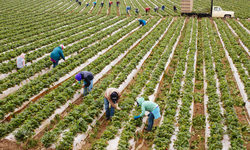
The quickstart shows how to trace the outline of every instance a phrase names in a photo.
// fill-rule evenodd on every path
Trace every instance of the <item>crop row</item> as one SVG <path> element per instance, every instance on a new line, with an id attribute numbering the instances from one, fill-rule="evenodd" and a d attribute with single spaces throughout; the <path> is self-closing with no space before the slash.
<path id="1" fill-rule="evenodd" d="M 0 80 L 1 83 L 3 83 L 1 86 L 1 91 L 19 84 L 24 80 L 38 72 L 37 68 L 36 70 L 31 70 L 30 68 L 33 67 L 37 67 L 37 64 L 39 64 L 39 61 L 46 61 L 46 64 L 48 64 L 48 66 L 43 64 L 41 64 L 41 66 L 39 69 L 44 68 L 50 66 L 50 63 L 49 56 L 45 56 L 45 57 L 37 62 L 32 64 L 28 69 L 28 66 L 26 69 L 26 67 L 24 68 L 17 72 L 10 75 L 2 80 Z M 112 20 L 103 25 L 97 25 L 100 27 L 95 29 L 97 30 L 91 30 L 82 35 L 76 36 L 71 36 L 71 38 L 67 39 L 68 40 L 63 43 L 71 43 L 92 33 L 96 33 L 94 32 L 100 30 L 104 27 L 106 27 L 112 24 L 118 20 L 119 18 Z M 97 36 L 94 38 L 90 38 L 82 40 L 79 42 L 81 43 L 85 42 L 85 44 L 80 46 L 80 48 L 85 47 L 89 44 L 101 39 L 106 36 L 107 36 L 107 33 L 108 33 L 112 34 L 110 32 L 102 32 L 104 33 Z M 73 49 L 69 49 L 65 54 L 66 56 L 79 50 L 79 48 L 79 47 L 74 48 L 70 47 Z M 24 74 L 20 74 L 20 72 L 21 70 L 24 71 L 26 70 L 28 72 L 24 72 Z M 41 55 L 35 55 L 32 57 L 38 57 Z M 5 82 L 9 80 L 10 79 L 12 79 L 12 81 L 10 82 Z M 116 27 L 111 30 L 115 31 Z M 13 79 L 16 79 L 14 82 L 13 83 Z M 123 26 L 125 25 L 123 24 L 122 24 Z M 55 47 L 57 46 L 55 45 L 54 45 Z M 134 18 L 129 18 L 132 19 Z M 59 45 L 58 42 L 57 44 Z M 43 53 L 45 52 L 40 52 Z"/>
<path id="2" fill-rule="evenodd" d="M 247 55 L 242 47 L 238 44 L 237 39 L 231 32 L 227 27 L 222 21 L 223 20 L 215 19 L 215 21 L 218 27 L 222 39 L 229 54 L 233 61 L 233 62 L 237 69 L 240 76 L 240 79 L 243 81 L 248 98 L 249 100 L 250 92 L 249 79 L 250 65 L 250 61 Z M 246 72 L 247 70 L 248 74 Z"/>
<path id="3" fill-rule="evenodd" d="M 178 120 L 179 131 L 177 135 L 177 139 L 174 143 L 176 149 L 185 149 L 190 147 L 190 143 L 189 141 L 191 137 L 190 126 L 191 128 L 191 120 L 193 112 L 189 112 L 192 105 L 193 97 L 194 86 L 195 70 L 196 66 L 197 48 L 197 23 L 198 25 L 197 18 L 193 20 L 192 36 L 187 61 L 187 67 L 185 76 L 184 83 L 181 100 L 182 101 L 182 105 L 179 113 Z"/>
<path id="4" fill-rule="evenodd" d="M 60 134 L 66 127 L 70 126 L 69 135 L 67 134 L 62 138 L 65 139 L 70 139 L 70 142 L 69 140 L 63 141 L 60 142 L 61 148 L 65 146 L 66 146 L 66 149 L 71 146 L 73 141 L 72 137 L 67 137 L 70 135 L 76 135 L 77 132 L 73 129 L 76 129 L 71 124 L 67 124 L 66 120 L 71 116 L 72 119 L 74 119 L 78 120 L 82 115 L 90 115 L 92 119 L 88 120 L 84 119 L 86 122 L 91 123 L 94 117 L 94 116 L 98 116 L 98 115 L 103 108 L 103 98 L 102 94 L 112 81 L 116 82 L 117 81 L 121 82 L 119 81 L 125 80 L 127 76 L 122 75 L 124 76 L 117 77 L 117 74 L 122 71 L 122 73 L 128 73 L 130 72 L 134 69 L 130 67 L 126 67 L 128 63 L 131 59 L 133 59 L 136 54 L 141 52 L 142 54 L 137 55 L 139 58 L 142 57 L 144 52 L 137 48 L 138 49 L 134 49 L 126 55 L 126 57 L 122 60 L 120 64 L 115 66 L 111 72 L 111 73 L 106 76 L 89 95 L 87 95 L 83 101 L 83 103 L 78 106 L 71 111 L 68 116 L 61 121 L 54 130 L 51 131 L 46 133 L 42 139 L 43 144 L 47 147 L 51 144 L 55 142 L 58 138 L 57 134 Z M 92 106 L 85 111 L 87 112 L 76 113 L 78 109 L 81 109 L 81 107 L 86 107 L 87 104 L 87 108 L 88 107 Z M 141 60 L 137 58 L 131 61 L 132 66 L 134 66 L 134 61 L 139 61 Z M 148 30 L 153 24 L 151 24 L 153 21 L 155 24 L 156 19 L 153 19 L 155 20 L 150 21 Z M 73 116 L 73 118 L 71 114 L 78 114 Z M 94 67 L 91 71 L 95 71 Z M 123 69 L 121 71 L 121 68 L 125 68 Z M 102 59 L 100 58 L 100 60 L 104 60 Z M 87 67 L 90 68 L 90 66 Z M 120 78 L 122 77 L 123 79 Z"/>
<path id="5" fill-rule="evenodd" d="M 25 85 L 17 91 L 13 93 L 1 100 L 1 106 L 5 108 L 3 109 L 7 111 L 6 112 L 12 111 L 17 107 L 15 106 L 19 106 L 25 101 L 26 101 L 33 96 L 39 93 L 42 89 L 47 88 L 54 82 L 58 80 L 68 72 L 75 68 L 75 64 L 72 64 L 68 65 L 64 63 L 61 63 L 57 68 L 50 71 L 48 73 L 38 77 L 36 80 L 33 80 Z M 125 35 L 133 29 L 134 29 L 137 24 L 133 22 L 133 24 L 125 28 L 120 32 L 117 33 L 111 37 L 107 38 L 107 39 L 102 41 L 97 45 L 87 48 L 79 54 L 68 59 L 67 62 L 71 63 L 72 62 L 77 62 L 77 66 L 81 64 L 87 60 L 88 59 L 94 56 L 98 52 L 108 47 L 112 44 L 113 44 L 120 38 Z M 43 82 L 41 81 L 46 81 L 46 84 L 39 86 L 38 82 Z M 16 105 L 6 105 L 8 103 L 12 103 Z M 2 110 L 0 114 L 4 114 Z M 79 47 L 74 49 L 79 50 Z M 68 70 L 66 71 L 62 71 L 66 69 Z M 25 97 L 22 95 L 26 95 Z M 101 44 L 102 46 L 98 45 Z M 65 68 L 63 67 L 68 66 Z M 3 117 L 2 115 L 1 118 Z"/>
<path id="6" fill-rule="evenodd" d="M 1 36 L 1 39 L 3 39 L 0 43 L 2 45 L 3 43 L 5 47 L 9 46 L 8 48 L 2 49 L 1 47 L 1 53 L 4 50 L 12 49 L 20 46 L 27 43 L 22 43 L 20 40 L 26 39 L 31 37 L 37 40 L 38 40 L 35 36 L 39 36 L 39 34 L 43 34 L 46 32 L 54 30 L 59 30 L 56 28 L 66 27 L 69 25 L 76 24 L 80 25 L 79 22 L 80 21 L 87 18 L 92 17 L 91 15 L 85 16 L 84 17 L 80 16 L 76 17 L 77 16 L 71 17 L 73 16 L 66 16 L 65 14 L 65 17 L 59 19 L 59 17 L 55 22 L 54 18 L 46 19 L 44 19 L 49 21 L 41 21 L 40 20 L 41 24 L 37 24 L 32 27 L 22 27 L 21 31 L 19 28 L 17 31 L 10 30 L 12 31 Z M 19 41 L 16 46 L 10 43 L 15 41 Z M 7 38 L 5 39 L 2 38 Z"/>
<path id="7" fill-rule="evenodd" d="M 41 109 L 32 109 L 35 111 L 27 111 L 34 114 L 40 114 L 35 116 L 31 118 L 26 118 L 29 116 L 23 111 L 22 113 L 18 114 L 18 117 L 16 117 L 9 122 L 11 123 L 4 124 L 5 128 L 12 128 L 8 131 L 4 131 L 6 132 L 10 132 L 14 129 L 12 125 L 15 121 L 16 122 L 19 124 L 14 126 L 20 126 L 20 119 L 21 119 L 26 122 L 24 124 L 16 133 L 17 133 L 16 138 L 19 140 L 23 140 L 26 138 L 25 137 L 33 135 L 30 133 L 32 132 L 33 134 L 33 129 L 37 128 L 42 120 L 49 117 L 54 111 L 51 111 L 54 109 L 55 111 L 56 107 L 51 107 L 54 106 L 56 102 L 57 103 L 58 103 L 56 98 L 55 97 L 48 94 L 46 94 L 50 96 L 49 98 L 45 98 L 45 100 L 53 101 L 51 102 L 51 106 L 49 113 L 48 110 L 45 108 Z M 131 37 L 126 38 L 123 42 L 118 44 L 117 46 L 106 53 L 102 56 L 104 59 L 104 56 L 108 63 L 109 62 L 116 58 L 114 57 L 110 57 L 112 53 L 112 55 L 118 55 L 124 50 L 122 49 L 118 51 L 117 48 L 122 44 L 129 41 Z M 92 68 L 88 66 L 89 70 L 99 67 L 100 68 L 99 71 L 100 72 L 102 70 L 103 66 L 99 66 L 99 61 L 98 59 L 102 59 L 100 58 L 99 58 L 95 61 L 93 63 Z M 73 76 L 70 80 L 66 81 L 66 82 L 70 85 L 74 83 L 74 78 Z M 73 60 L 72 58 L 72 64 L 76 67 L 75 63 L 76 64 L 80 64 L 79 63 L 77 60 Z M 23 135 L 26 134 L 21 131 L 25 131 L 23 130 L 27 131 L 27 130 L 31 132 L 26 132 L 27 134 L 28 135 Z M 37 102 L 31 105 L 37 106 L 36 105 L 37 103 L 38 105 L 40 101 L 39 99 L 39 102 Z M 65 92 L 61 92 L 62 94 L 66 92 L 67 94 L 67 90 L 63 91 Z M 32 128 L 31 126 L 30 128 L 30 124 L 33 124 Z M 33 118 L 35 117 L 36 119 L 34 120 Z M 93 74 L 97 73 L 99 72 L 96 72 Z M 63 69 L 67 69 L 67 66 L 66 68 Z M 61 105 L 63 104 L 62 102 Z M 28 107 L 31 108 L 33 107 Z M 5 134 L 1 135 L 2 136 Z"/>
<path id="8" fill-rule="evenodd" d="M 164 149 L 169 148 L 169 144 L 171 143 L 171 139 L 175 130 L 175 123 L 174 123 L 176 116 L 177 112 L 178 100 L 180 97 L 181 82 L 184 76 L 183 72 L 185 69 L 185 65 L 187 54 L 188 56 L 187 51 L 189 47 L 189 44 L 191 36 L 191 30 L 193 22 L 194 21 L 190 20 L 189 21 L 187 25 L 184 29 L 183 34 L 185 36 L 183 46 L 181 50 L 179 52 L 179 61 L 177 65 L 175 74 L 173 80 L 171 84 L 171 89 L 169 93 L 166 93 L 167 96 L 166 105 L 163 109 L 164 113 L 162 114 L 163 120 L 161 125 L 156 129 L 156 133 L 154 141 L 155 147 L 153 148 L 158 149 Z"/>
<path id="9" fill-rule="evenodd" d="M 224 65 L 222 64 L 221 57 L 219 54 L 218 44 L 216 43 L 216 39 L 218 39 L 218 36 L 217 38 L 213 35 L 214 31 L 210 23 L 207 24 L 208 30 L 207 35 L 208 33 L 209 37 L 213 59 L 215 63 L 215 69 L 217 72 L 218 77 L 219 81 L 219 85 L 221 96 L 221 101 L 223 102 L 223 106 L 225 110 L 224 116 L 225 118 L 225 123 L 227 126 L 227 132 L 229 133 L 230 139 L 231 144 L 230 144 L 232 149 L 245 149 L 247 148 L 243 145 L 244 143 L 241 131 L 238 127 L 239 127 L 239 120 L 238 120 L 236 112 L 234 108 L 234 101 L 230 93 L 227 79 L 226 78 L 226 73 L 223 67 Z"/>
<path id="10" fill-rule="evenodd" d="M 102 132 L 101 138 L 94 142 L 91 149 L 99 149 L 107 146 L 105 143 L 109 140 L 113 139 L 115 137 L 111 135 L 113 134 L 117 134 L 118 133 L 118 129 L 121 128 L 124 121 L 129 121 L 130 117 L 129 114 L 130 112 L 133 108 L 134 101 L 136 97 L 141 90 L 142 87 L 145 86 L 146 81 L 150 78 L 150 74 L 152 74 L 155 72 L 152 72 L 155 66 L 159 62 L 164 58 L 168 59 L 168 55 L 164 54 L 165 47 L 160 47 L 162 48 L 154 48 L 151 53 L 150 56 L 145 62 L 142 67 L 144 71 L 142 72 L 144 73 L 138 73 L 138 74 L 135 80 L 135 84 L 131 85 L 133 87 L 131 92 L 134 93 L 130 95 L 124 94 L 123 95 L 128 98 L 126 98 L 122 100 L 120 106 L 123 109 L 117 113 L 112 117 L 113 121 L 112 120 L 111 125 L 103 134 Z M 139 49 L 142 48 L 147 52 L 154 47 L 154 43 L 156 42 L 160 35 L 165 33 L 164 30 L 166 30 L 167 25 L 169 25 L 172 18 L 168 19 L 167 21 L 167 19 L 163 20 L 149 36 L 147 36 L 144 42 L 139 44 L 137 48 Z M 119 84 L 114 83 L 110 86 L 118 88 Z M 133 64 L 134 68 L 140 60 L 136 63 Z M 159 72 L 159 68 L 155 70 L 155 71 Z M 163 65 L 165 65 L 164 61 L 163 63 L 162 61 Z M 123 76 L 127 76 L 125 73 Z M 155 78 L 157 79 L 157 77 L 155 74 Z M 146 72 L 148 76 L 145 75 Z M 162 65 L 160 68 L 162 69 Z M 143 46 L 146 45 L 145 47 Z M 129 89 L 131 88 L 130 86 Z"/>

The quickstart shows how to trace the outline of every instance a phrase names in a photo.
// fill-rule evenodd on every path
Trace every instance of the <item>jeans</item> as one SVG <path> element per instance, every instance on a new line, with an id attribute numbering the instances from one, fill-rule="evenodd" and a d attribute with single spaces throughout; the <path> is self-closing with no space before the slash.
<path id="1" fill-rule="evenodd" d="M 87 88 L 85 85 L 83 93 L 85 97 L 90 91 L 91 93 L 91 91 L 93 87 L 93 79 L 92 81 L 91 79 L 90 84 Z M 85 80 L 83 84 L 86 85 L 87 83 Z"/>
<path id="2" fill-rule="evenodd" d="M 154 123 L 154 117 L 153 113 L 150 113 L 149 115 L 148 122 L 148 126 L 147 130 L 150 131 L 151 131 Z"/>
<path id="3" fill-rule="evenodd" d="M 109 102 L 104 96 L 104 102 L 105 106 L 106 116 L 108 118 L 110 118 L 115 115 L 114 114 L 115 109 L 111 104 L 111 108 L 109 110 Z M 113 101 L 114 105 L 116 102 L 117 101 Z"/>
<path id="4" fill-rule="evenodd" d="M 57 62 L 53 62 L 53 68 L 55 68 L 58 64 L 58 60 Z"/>

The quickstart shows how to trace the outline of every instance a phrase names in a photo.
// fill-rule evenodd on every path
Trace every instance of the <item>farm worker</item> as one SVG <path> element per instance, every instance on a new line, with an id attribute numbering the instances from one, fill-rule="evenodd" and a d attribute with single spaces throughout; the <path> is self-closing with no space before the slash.
<path id="1" fill-rule="evenodd" d="M 114 88 L 108 88 L 105 93 L 104 96 L 104 100 L 106 115 L 106 120 L 111 120 L 111 118 L 114 114 L 114 112 L 115 108 L 119 110 L 120 110 L 122 109 L 118 107 L 119 99 L 121 95 L 120 91 L 118 89 Z M 111 104 L 111 108 L 109 110 L 109 104 Z"/>
<path id="2" fill-rule="evenodd" d="M 165 6 L 163 4 L 161 8 L 162 8 L 163 11 L 165 8 Z"/>
<path id="3" fill-rule="evenodd" d="M 158 12 L 158 8 L 160 7 L 155 7 L 154 10 L 156 12 Z"/>
<path id="4" fill-rule="evenodd" d="M 146 25 L 146 21 L 141 19 L 139 19 L 139 23 L 141 23 L 139 25 L 143 24 L 142 25 L 142 26 Z"/>
<path id="5" fill-rule="evenodd" d="M 139 11 L 138 8 L 135 8 L 135 12 L 138 14 Z"/>
<path id="6" fill-rule="evenodd" d="M 64 55 L 62 49 L 63 51 L 64 46 L 63 45 L 59 45 L 61 46 L 55 48 L 51 53 L 50 55 L 51 59 L 51 60 L 53 63 L 53 68 L 55 68 L 58 64 L 58 62 L 60 59 L 61 58 L 66 62 Z"/>
<path id="7" fill-rule="evenodd" d="M 78 0 L 75 1 L 78 2 Z"/>
<path id="8" fill-rule="evenodd" d="M 130 5 L 129 7 L 126 7 L 126 13 L 128 13 L 128 10 L 132 10 L 131 9 Z"/>
<path id="9" fill-rule="evenodd" d="M 177 10 L 176 6 L 174 4 L 173 6 L 174 12 L 178 11 Z"/>
<path id="10" fill-rule="evenodd" d="M 117 7 L 119 6 L 120 1 L 116 1 Z"/>
<path id="11" fill-rule="evenodd" d="M 86 8 L 89 4 L 88 1 L 87 3 L 86 1 Z"/>
<path id="12" fill-rule="evenodd" d="M 18 70 L 24 67 L 25 65 L 26 67 L 25 62 L 25 55 L 22 53 L 17 59 L 16 61 L 17 65 L 17 70 Z"/>
<path id="13" fill-rule="evenodd" d="M 76 80 L 79 81 L 80 84 L 82 79 L 84 82 L 83 81 L 83 86 L 82 86 L 84 89 L 83 93 L 85 97 L 90 91 L 91 93 L 91 91 L 93 87 L 93 81 L 94 77 L 92 73 L 88 71 L 82 71 L 78 73 L 75 77 Z"/>
<path id="14" fill-rule="evenodd" d="M 93 2 L 93 7 L 95 7 L 96 3 L 97 2 Z"/>
<path id="15" fill-rule="evenodd" d="M 81 7 L 81 2 L 80 1 L 78 2 Z"/>
<path id="16" fill-rule="evenodd" d="M 112 3 L 113 5 L 113 2 L 111 1 L 109 1 L 109 6 L 110 8 Z"/>
<path id="17" fill-rule="evenodd" d="M 149 10 L 150 12 L 150 8 L 148 7 L 145 8 L 146 14 Z"/>
<path id="18" fill-rule="evenodd" d="M 104 3 L 102 0 L 101 5 L 102 8 L 104 4 Z"/>
<path id="19" fill-rule="evenodd" d="M 145 115 L 145 111 L 149 111 L 150 112 L 148 116 L 149 116 L 148 121 L 148 127 L 145 132 L 147 132 L 151 131 L 154 123 L 154 119 L 157 119 L 161 117 L 160 112 L 160 110 L 158 104 L 155 103 L 150 101 L 145 101 L 143 97 L 141 97 L 137 99 L 137 106 L 141 106 L 141 110 L 142 110 L 141 114 L 139 116 L 135 116 L 134 119 L 137 119 L 144 116 Z"/>

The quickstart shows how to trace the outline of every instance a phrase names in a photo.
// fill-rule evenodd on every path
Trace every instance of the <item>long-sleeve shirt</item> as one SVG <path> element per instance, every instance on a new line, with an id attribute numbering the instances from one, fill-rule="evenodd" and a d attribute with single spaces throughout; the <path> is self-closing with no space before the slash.
<path id="1" fill-rule="evenodd" d="M 87 87 L 90 85 L 90 81 L 93 80 L 94 77 L 92 73 L 88 71 L 81 71 L 80 73 L 82 76 L 82 80 L 84 80 L 87 84 L 84 85 Z"/>
<path id="2" fill-rule="evenodd" d="M 65 58 L 61 47 L 59 47 L 61 46 L 57 47 L 51 52 L 50 57 L 56 61 L 59 61 L 61 57 L 64 61 L 65 59 Z"/>
<path id="3" fill-rule="evenodd" d="M 117 99 L 116 103 L 119 103 L 119 101 L 121 94 L 119 90 L 115 88 L 108 88 L 105 93 L 104 96 L 109 102 L 112 106 L 112 107 L 116 108 L 116 106 L 113 102 L 110 95 L 114 92 L 116 92 L 118 95 L 118 101 Z"/>

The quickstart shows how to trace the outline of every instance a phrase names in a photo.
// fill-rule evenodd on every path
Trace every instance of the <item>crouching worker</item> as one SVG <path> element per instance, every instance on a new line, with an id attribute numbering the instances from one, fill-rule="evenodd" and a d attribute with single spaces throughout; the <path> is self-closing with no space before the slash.
<path id="1" fill-rule="evenodd" d="M 17 70 L 18 70 L 24 67 L 25 65 L 26 67 L 25 60 L 25 55 L 22 53 L 17 59 L 16 61 L 17 65 Z"/>
<path id="2" fill-rule="evenodd" d="M 137 20 L 139 21 L 139 25 L 143 25 L 142 26 L 146 25 L 146 21 L 141 19 Z"/>
<path id="3" fill-rule="evenodd" d="M 137 106 L 141 106 L 141 110 L 142 110 L 141 114 L 139 116 L 135 116 L 134 119 L 137 119 L 144 116 L 145 115 L 145 111 L 149 111 L 150 112 L 148 116 L 149 116 L 148 121 L 148 127 L 145 132 L 147 132 L 151 131 L 154 123 L 154 119 L 157 119 L 161 117 L 160 112 L 160 110 L 158 104 L 155 103 L 150 101 L 145 101 L 143 97 L 141 97 L 137 99 Z"/>
<path id="4" fill-rule="evenodd" d="M 79 81 L 80 84 L 82 79 L 84 82 L 83 81 L 83 85 L 82 87 L 84 88 L 83 95 L 86 96 L 90 91 L 91 93 L 91 91 L 93 87 L 93 81 L 94 77 L 92 73 L 88 71 L 82 71 L 78 73 L 75 77 L 76 80 Z"/>
<path id="5" fill-rule="evenodd" d="M 118 105 L 121 94 L 118 89 L 114 88 L 108 88 L 105 93 L 104 96 L 104 100 L 106 115 L 106 120 L 111 120 L 111 117 L 115 115 L 114 114 L 115 108 L 119 110 L 120 110 L 122 109 L 118 107 Z M 109 103 L 111 104 L 111 108 L 109 108 Z"/>

